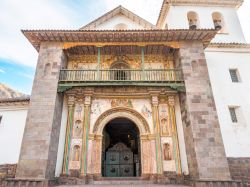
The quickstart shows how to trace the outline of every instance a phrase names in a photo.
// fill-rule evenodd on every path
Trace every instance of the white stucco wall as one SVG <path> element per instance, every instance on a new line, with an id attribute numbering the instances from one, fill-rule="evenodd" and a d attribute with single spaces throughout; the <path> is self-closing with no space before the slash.
<path id="1" fill-rule="evenodd" d="M 182 173 L 186 174 L 190 174 L 189 173 L 187 158 L 186 149 L 184 136 L 183 127 L 182 119 L 181 114 L 180 103 L 179 98 L 177 95 L 175 98 L 175 107 L 176 121 L 177 131 L 180 154 L 181 163 Z"/>
<path id="2" fill-rule="evenodd" d="M 217 34 L 215 38 L 214 38 L 212 42 L 224 42 L 222 43 L 231 42 L 235 42 L 244 43 L 245 39 L 242 30 L 238 17 L 237 12 L 237 10 L 233 8 L 215 7 L 204 7 L 184 6 L 171 6 L 164 25 L 165 26 L 166 22 L 168 25 L 168 29 L 188 29 L 189 27 L 187 16 L 188 11 L 193 11 L 197 13 L 199 18 L 199 28 L 207 29 L 214 28 L 214 25 L 212 17 L 212 13 L 215 12 L 220 12 L 223 16 L 227 32 L 223 34 Z"/>
<path id="3" fill-rule="evenodd" d="M 125 16 L 121 15 L 118 15 L 114 16 L 115 17 L 109 19 L 108 21 L 104 22 L 96 27 L 95 29 L 102 30 L 112 30 L 116 28 L 114 27 L 118 24 L 122 23 L 127 25 L 128 26 L 127 29 L 144 29 L 144 27 L 143 26 L 138 24 Z"/>
<path id="4" fill-rule="evenodd" d="M 209 73 L 212 87 L 217 110 L 222 134 L 224 144 L 227 157 L 250 157 L 250 90 L 250 76 L 249 72 L 250 66 L 250 52 L 243 52 L 239 50 L 233 50 L 239 52 L 233 52 L 232 50 L 214 49 L 206 49 L 206 55 Z M 240 113 L 238 117 L 239 123 L 232 123 L 231 118 L 228 107 L 230 106 L 238 106 Z M 237 69 L 240 76 L 241 82 L 237 83 L 233 83 L 230 76 L 229 69 Z"/>
<path id="5" fill-rule="evenodd" d="M 0 124 L 0 165 L 3 164 L 15 164 L 18 162 L 21 146 L 24 129 L 26 120 L 27 112 L 27 106 L 0 106 L 0 115 L 2 116 L 2 120 Z"/>
<path id="6" fill-rule="evenodd" d="M 59 139 L 58 149 L 57 158 L 55 173 L 55 176 L 58 177 L 59 177 L 62 172 L 63 162 L 64 151 L 65 141 L 66 131 L 68 111 L 67 101 L 66 97 L 64 97 L 62 113 L 61 124 Z"/>

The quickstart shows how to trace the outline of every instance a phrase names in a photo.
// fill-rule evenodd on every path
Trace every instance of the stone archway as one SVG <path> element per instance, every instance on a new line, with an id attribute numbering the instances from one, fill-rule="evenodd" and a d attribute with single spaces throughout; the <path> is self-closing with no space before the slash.
<path id="1" fill-rule="evenodd" d="M 100 116 L 97 120 L 93 128 L 93 132 L 92 133 L 96 135 L 102 135 L 103 130 L 106 124 L 110 121 L 116 118 L 126 118 L 134 122 L 138 128 L 140 132 L 140 136 L 141 135 L 151 134 L 150 128 L 147 122 L 141 114 L 140 114 L 136 111 L 132 109 L 121 107 L 117 108 L 115 108 L 108 110 L 102 114 Z"/>
<path id="2" fill-rule="evenodd" d="M 156 174 L 155 141 L 155 136 L 151 132 L 150 128 L 147 122 L 143 117 L 143 116 L 133 109 L 121 107 L 119 107 L 108 110 L 102 114 L 100 116 L 95 123 L 91 133 L 93 139 L 91 143 L 92 147 L 91 152 L 91 164 L 89 164 L 89 168 L 93 168 L 92 171 L 93 175 L 101 176 L 101 165 L 102 143 L 103 131 L 106 125 L 111 121 L 117 118 L 123 118 L 128 119 L 134 123 L 139 130 L 140 138 L 141 161 L 141 176 L 152 174 Z"/>

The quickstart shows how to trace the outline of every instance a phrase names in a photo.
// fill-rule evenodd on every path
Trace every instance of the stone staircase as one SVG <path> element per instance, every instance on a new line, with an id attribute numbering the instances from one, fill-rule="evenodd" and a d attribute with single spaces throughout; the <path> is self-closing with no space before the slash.
<path id="1" fill-rule="evenodd" d="M 150 184 L 154 184 L 154 181 L 142 179 L 141 177 L 106 177 L 104 178 L 105 177 L 97 179 L 96 179 L 92 181 L 92 184 L 97 185 L 121 185 L 119 184 L 126 185 L 137 185 Z"/>

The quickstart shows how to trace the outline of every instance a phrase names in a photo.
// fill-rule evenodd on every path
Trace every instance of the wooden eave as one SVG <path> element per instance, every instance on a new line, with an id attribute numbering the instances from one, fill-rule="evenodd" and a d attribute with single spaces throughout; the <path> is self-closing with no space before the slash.
<path id="1" fill-rule="evenodd" d="M 193 30 L 185 29 L 169 30 L 160 29 L 156 30 L 125 30 L 121 31 L 113 30 L 22 30 L 23 33 L 38 52 L 42 42 L 61 42 L 68 45 L 69 47 L 73 46 L 77 43 L 83 45 L 92 45 L 96 46 L 101 45 L 103 46 L 108 45 L 160 45 L 170 43 L 178 43 L 182 41 L 190 41 L 197 40 L 202 41 L 205 47 L 207 46 L 214 37 L 216 35 L 217 31 L 213 29 L 201 29 Z"/>

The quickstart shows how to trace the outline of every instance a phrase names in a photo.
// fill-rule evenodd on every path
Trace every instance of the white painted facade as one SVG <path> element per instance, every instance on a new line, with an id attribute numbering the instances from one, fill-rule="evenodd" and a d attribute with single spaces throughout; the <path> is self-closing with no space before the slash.
<path id="1" fill-rule="evenodd" d="M 207 48 L 205 52 L 208 68 L 219 120 L 226 153 L 227 157 L 250 157 L 250 94 L 247 92 L 250 91 L 250 76 L 249 72 L 250 66 L 250 49 L 225 49 Z M 190 10 L 197 13 L 199 18 L 199 28 L 214 28 L 212 17 L 212 12 L 220 12 L 223 16 L 225 22 L 226 32 L 217 35 L 212 42 L 231 43 L 229 42 L 245 43 L 245 39 L 241 28 L 236 9 L 232 8 L 217 7 L 171 6 L 167 15 L 164 25 L 168 24 L 168 29 L 189 29 L 187 14 Z M 0 150 L 2 150 L 0 156 L 0 164 L 6 164 L 17 163 L 19 156 L 22 139 L 27 112 L 27 106 L 8 106 L 6 107 L 0 106 L 0 113 L 3 117 L 0 126 Z M 68 111 L 66 100 L 64 99 L 58 150 L 56 169 L 55 175 L 59 177 L 62 171 L 64 147 Z M 182 170 L 184 173 L 188 173 L 188 169 L 186 151 L 179 102 L 177 97 L 175 106 L 176 114 L 176 120 L 178 133 Z M 114 29 L 121 23 L 127 25 L 127 29 L 144 29 L 144 27 L 123 15 L 118 15 L 100 24 L 96 29 L 104 30 L 109 29 Z M 94 100 L 91 109 L 93 113 L 91 116 L 91 131 L 94 123 L 99 115 L 112 106 L 105 100 Z M 238 107 L 237 118 L 238 116 L 238 123 L 233 123 L 231 119 L 228 107 L 231 106 Z M 229 69 L 237 69 L 239 73 L 241 81 L 233 84 L 229 73 Z M 142 102 L 137 100 L 135 106 L 136 107 L 142 106 Z M 137 112 L 141 112 L 142 108 L 136 108 Z M 149 118 L 147 122 L 151 123 L 153 119 Z M 150 108 L 150 103 L 148 100 L 147 107 Z M 168 168 L 168 163 L 164 167 Z"/>
<path id="2" fill-rule="evenodd" d="M 250 135 L 250 95 L 248 91 L 250 91 L 250 76 L 249 72 L 250 66 L 249 59 L 250 61 L 250 48 L 207 48 L 205 52 L 208 68 L 211 83 L 219 120 L 224 144 L 227 157 L 250 157 L 250 143 L 249 139 Z M 163 25 L 169 29 L 188 29 L 189 26 L 187 14 L 192 11 L 198 14 L 198 29 L 210 28 L 214 28 L 214 25 L 212 15 L 215 11 L 221 13 L 225 24 L 225 31 L 217 34 L 211 43 L 246 43 L 237 13 L 237 9 L 231 7 L 193 6 L 170 6 Z M 240 79 L 240 83 L 233 83 L 230 76 L 229 69 L 237 69 Z M 229 111 L 229 107 L 237 107 L 236 114 L 238 119 L 238 123 L 233 123 Z"/>
<path id="3" fill-rule="evenodd" d="M 207 49 L 206 52 L 207 63 L 213 92 L 218 114 L 224 144 L 227 157 L 249 157 L 250 155 L 250 111 L 250 76 L 249 72 L 250 66 L 249 62 L 250 58 L 250 50 L 246 51 L 246 49 L 241 51 L 233 50 L 226 50 L 224 51 L 216 49 Z M 231 79 L 229 69 L 237 69 L 240 78 L 240 82 L 234 83 Z M 228 107 L 232 106 L 237 107 L 236 113 L 238 120 L 237 124 L 232 122 Z"/>
<path id="4" fill-rule="evenodd" d="M 10 105 L 8 106 L 0 106 L 0 116 L 2 116 L 2 119 L 0 125 L 0 151 L 1 149 L 0 156 L 0 165 L 3 164 L 14 164 L 18 162 L 21 146 L 23 134 L 25 126 L 26 117 L 27 115 L 28 105 Z"/>
<path id="5" fill-rule="evenodd" d="M 112 18 L 107 21 L 103 22 L 102 24 L 98 25 L 98 27 L 94 29 L 103 30 L 112 30 L 117 29 L 117 25 L 119 27 L 118 23 L 119 24 L 124 24 L 124 27 L 126 24 L 126 28 L 123 29 L 130 29 L 128 30 L 137 29 L 143 29 L 145 28 L 141 25 L 137 23 L 132 21 L 132 20 L 128 18 L 123 15 L 116 15 L 116 16 Z"/>
<path id="6" fill-rule="evenodd" d="M 224 19 L 226 29 L 226 33 L 217 34 L 217 36 L 211 41 L 213 42 L 224 43 L 235 42 L 240 43 L 244 43 L 246 42 L 241 27 L 237 13 L 237 10 L 234 8 L 213 7 L 187 6 L 171 6 L 167 15 L 166 19 L 164 23 L 164 27 L 167 23 L 168 29 L 188 29 L 189 27 L 187 15 L 190 11 L 196 12 L 198 16 L 198 28 L 205 29 L 213 29 L 214 25 L 212 17 L 212 13 L 216 12 L 220 12 L 222 15 Z"/>

